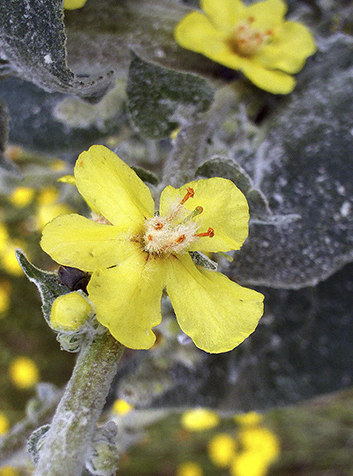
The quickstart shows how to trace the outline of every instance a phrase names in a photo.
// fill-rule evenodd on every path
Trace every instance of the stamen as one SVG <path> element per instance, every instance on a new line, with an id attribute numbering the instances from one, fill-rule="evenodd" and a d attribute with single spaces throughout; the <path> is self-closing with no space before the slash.
<path id="1" fill-rule="evenodd" d="M 250 16 L 249 18 L 248 16 L 248 21 L 249 23 L 253 23 L 255 20 L 256 19 L 252 16 Z"/>
<path id="2" fill-rule="evenodd" d="M 181 200 L 180 205 L 182 205 L 190 198 L 194 197 L 194 193 L 195 193 L 193 189 L 189 187 L 187 187 L 187 192 L 183 199 Z"/>
<path id="3" fill-rule="evenodd" d="M 210 227 L 211 228 L 208 228 L 207 232 L 196 234 L 193 236 L 200 237 L 204 237 L 208 236 L 209 237 L 213 237 L 215 233 L 214 234 L 214 230 Z"/>
<path id="4" fill-rule="evenodd" d="M 163 227 L 163 223 L 159 222 L 158 222 L 153 225 L 153 226 L 155 230 L 161 230 Z"/>
<path id="5" fill-rule="evenodd" d="M 176 240 L 177 245 L 178 244 L 179 244 L 183 242 L 184 240 L 185 242 L 186 236 L 185 234 L 182 235 Z"/>

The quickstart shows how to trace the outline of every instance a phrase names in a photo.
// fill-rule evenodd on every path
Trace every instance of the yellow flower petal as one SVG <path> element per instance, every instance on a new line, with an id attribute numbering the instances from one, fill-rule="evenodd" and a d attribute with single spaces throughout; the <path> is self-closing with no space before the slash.
<path id="1" fill-rule="evenodd" d="M 205 55 L 215 61 L 223 55 L 229 55 L 229 47 L 226 45 L 225 40 L 228 35 L 222 31 L 215 28 L 206 16 L 199 12 L 193 12 L 186 16 L 177 26 L 174 32 L 175 39 L 179 45 L 185 48 Z"/>
<path id="2" fill-rule="evenodd" d="M 255 28 L 265 29 L 265 30 L 274 28 L 282 23 L 287 10 L 286 4 L 281 0 L 267 0 L 263 1 L 257 2 L 247 6 L 245 14 L 246 18 L 251 17 L 255 19 L 252 25 Z"/>
<path id="3" fill-rule="evenodd" d="M 96 269 L 100 269 L 115 265 L 125 260 L 131 253 L 135 252 L 136 244 L 129 240 L 127 232 L 116 226 L 102 224 L 96 223 L 84 217 L 74 214 L 70 215 L 63 215 L 56 218 L 44 227 L 41 243 L 42 249 L 51 256 L 54 260 L 60 264 L 79 268 L 84 271 L 92 271 Z"/>
<path id="4" fill-rule="evenodd" d="M 87 0 L 64 0 L 64 9 L 71 10 L 82 8 L 85 4 Z"/>
<path id="5" fill-rule="evenodd" d="M 258 58 L 262 65 L 271 69 L 279 69 L 288 73 L 296 73 L 302 69 L 307 58 L 316 52 L 316 46 L 312 34 L 304 25 L 296 22 L 285 22 L 282 27 L 279 34 L 269 43 L 262 48 L 261 53 Z"/>
<path id="6" fill-rule="evenodd" d="M 287 94 L 293 91 L 296 83 L 295 79 L 288 74 L 279 70 L 272 70 L 266 69 L 254 61 L 249 61 L 244 63 L 241 69 L 245 76 L 254 84 L 258 87 L 274 94 Z"/>
<path id="7" fill-rule="evenodd" d="M 169 269 L 167 285 L 167 291 L 173 305 L 179 325 L 184 332 L 191 337 L 197 347 L 211 353 L 217 353 L 229 351 L 238 345 L 254 331 L 263 312 L 263 295 L 255 291 L 240 286 L 230 280 L 223 274 L 202 269 L 197 269 L 189 256 L 185 255 L 177 258 L 172 256 L 167 262 Z"/>
<path id="8" fill-rule="evenodd" d="M 212 238 L 208 237 L 201 237 L 189 246 L 190 251 L 200 251 L 209 252 L 239 250 L 248 235 L 248 229 L 249 211 L 247 201 L 245 197 L 239 189 L 229 180 L 222 178 L 216 177 L 212 178 L 191 182 L 178 189 L 171 186 L 166 187 L 161 194 L 160 205 L 160 212 L 161 216 L 166 216 L 169 212 L 172 205 L 180 200 L 185 196 L 188 186 L 194 190 L 194 197 L 187 200 L 183 206 L 188 210 L 192 211 L 198 206 L 202 206 L 203 212 L 192 220 L 200 225 L 199 232 L 202 233 L 207 231 L 210 226 L 214 231 L 214 235 Z"/>
<path id="9" fill-rule="evenodd" d="M 76 291 L 57 297 L 52 306 L 50 317 L 50 322 L 52 327 L 57 330 L 64 331 L 74 331 L 80 328 L 94 313 L 92 305 L 82 291 Z"/>
<path id="10" fill-rule="evenodd" d="M 145 218 L 153 216 L 155 209 L 154 202 L 149 189 L 130 167 L 126 164 L 114 153 L 104 146 L 96 145 L 91 147 L 88 151 L 81 153 L 76 163 L 74 171 L 78 190 L 88 203 L 93 205 L 100 213 L 114 225 L 129 224 L 132 228 L 142 224 Z"/>
<path id="11" fill-rule="evenodd" d="M 209 18 L 214 26 L 218 29 L 223 30 L 228 32 L 230 30 L 234 27 L 236 23 L 246 10 L 246 9 L 240 0 L 201 0 L 201 6 L 202 10 L 206 13 Z"/>
<path id="12" fill-rule="evenodd" d="M 161 322 L 161 301 L 162 291 L 165 284 L 165 274 L 160 262 L 152 258 L 148 259 L 145 253 L 140 252 L 136 248 L 136 253 L 123 263 L 118 266 L 101 271 L 95 271 L 91 278 L 87 288 L 90 300 L 94 303 L 96 311 L 96 318 L 100 323 L 108 328 L 113 336 L 124 345 L 133 349 L 148 349 L 154 344 L 156 337 L 150 329 Z"/>

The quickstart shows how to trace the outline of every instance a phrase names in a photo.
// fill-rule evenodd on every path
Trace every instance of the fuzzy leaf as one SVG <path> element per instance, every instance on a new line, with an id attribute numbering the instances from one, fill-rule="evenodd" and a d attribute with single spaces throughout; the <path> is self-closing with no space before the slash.
<path id="1" fill-rule="evenodd" d="M 46 424 L 41 426 L 32 433 L 28 441 L 27 446 L 27 450 L 32 460 L 35 464 L 39 461 L 40 451 L 44 445 L 45 439 L 47 433 L 50 428 L 50 424 Z"/>
<path id="2" fill-rule="evenodd" d="M 127 86 L 128 106 L 131 117 L 135 125 L 144 136 L 153 139 L 160 139 L 168 137 L 178 126 L 178 106 L 191 106 L 183 111 L 179 110 L 179 114 L 191 117 L 198 113 L 206 111 L 211 106 L 213 99 L 213 90 L 207 81 L 193 74 L 181 73 L 144 61 L 132 52 L 132 60 L 130 65 L 128 82 Z"/>
<path id="3" fill-rule="evenodd" d="M 42 300 L 42 308 L 44 316 L 48 324 L 50 324 L 50 313 L 53 301 L 59 296 L 70 292 L 68 288 L 59 280 L 57 273 L 44 271 L 36 267 L 28 261 L 24 253 L 20 250 L 16 250 L 16 256 L 21 267 L 29 280 L 33 282 L 37 287 L 40 293 Z"/>
<path id="4" fill-rule="evenodd" d="M 78 95 L 94 102 L 100 99 L 105 93 L 110 84 L 110 75 L 102 76 L 96 81 L 90 78 L 83 80 L 76 78 L 73 72 L 68 68 L 66 58 L 66 39 L 63 22 L 63 4 L 62 0 L 18 0 L 9 2 L 0 2 L 0 51 L 2 58 L 7 60 L 16 75 L 31 81 L 40 87 L 50 92 L 59 91 Z"/>

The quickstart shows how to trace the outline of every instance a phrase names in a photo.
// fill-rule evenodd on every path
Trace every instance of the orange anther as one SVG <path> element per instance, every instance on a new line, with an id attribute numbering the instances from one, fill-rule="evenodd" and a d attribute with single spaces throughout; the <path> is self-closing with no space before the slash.
<path id="1" fill-rule="evenodd" d="M 273 31 L 274 30 L 267 30 L 266 33 L 266 35 L 271 36 L 274 34 Z"/>
<path id="2" fill-rule="evenodd" d="M 188 199 L 193 197 L 195 192 L 194 191 L 191 187 L 187 187 L 187 192 L 183 199 L 181 200 L 180 204 L 183 205 Z"/>
<path id="3" fill-rule="evenodd" d="M 208 236 L 209 237 L 213 237 L 215 233 L 214 234 L 214 230 L 210 227 L 211 228 L 208 228 L 207 232 L 196 234 L 195 235 L 195 236 L 200 237 L 204 237 Z"/>
<path id="4" fill-rule="evenodd" d="M 255 20 L 256 19 L 252 16 L 250 16 L 249 18 L 248 16 L 248 21 L 249 23 L 253 23 Z"/>
<path id="5" fill-rule="evenodd" d="M 147 238 L 149 241 L 152 241 L 153 239 L 152 235 L 148 235 Z"/>
<path id="6" fill-rule="evenodd" d="M 154 230 L 161 230 L 163 227 L 163 223 L 159 222 L 158 222 L 154 225 L 152 226 L 156 229 Z"/>
<path id="7" fill-rule="evenodd" d="M 180 236 L 176 241 L 177 244 L 179 244 L 183 242 L 186 238 L 185 234 L 184 234 Z"/>

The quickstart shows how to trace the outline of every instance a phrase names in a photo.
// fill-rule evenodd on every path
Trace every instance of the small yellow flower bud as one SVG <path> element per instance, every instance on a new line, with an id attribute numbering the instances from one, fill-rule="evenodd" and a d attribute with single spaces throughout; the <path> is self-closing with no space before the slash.
<path id="1" fill-rule="evenodd" d="M 93 315 L 94 311 L 91 303 L 82 291 L 75 291 L 70 293 L 60 296 L 55 300 L 52 306 L 50 320 L 51 326 L 55 329 L 61 331 L 74 331 L 78 329 Z"/>

